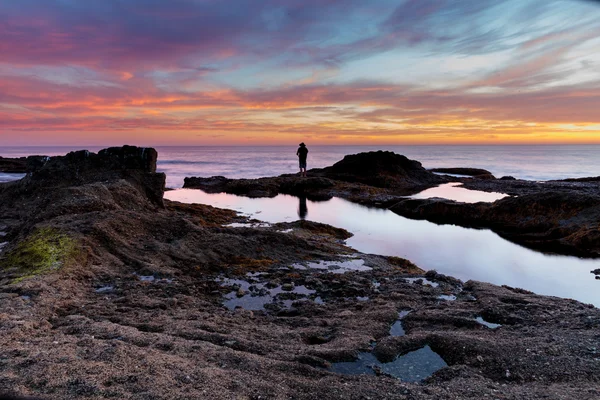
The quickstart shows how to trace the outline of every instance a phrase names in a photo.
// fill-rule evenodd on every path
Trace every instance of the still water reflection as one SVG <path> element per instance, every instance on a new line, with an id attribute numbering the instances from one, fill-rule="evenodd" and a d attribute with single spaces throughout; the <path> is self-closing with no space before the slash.
<path id="1" fill-rule="evenodd" d="M 439 225 L 424 221 L 411 220 L 397 215 L 388 210 L 367 208 L 338 198 L 323 202 L 306 201 L 307 219 L 343 228 L 353 233 L 353 237 L 347 240 L 347 244 L 360 252 L 404 257 L 426 270 L 435 269 L 439 272 L 465 280 L 471 279 L 522 288 L 541 294 L 570 298 L 600 306 L 600 283 L 590 271 L 600 267 L 600 260 L 580 259 L 575 257 L 548 255 L 524 248 L 505 240 L 489 230 L 478 230 L 449 225 Z M 254 199 L 226 194 L 208 194 L 192 188 L 165 192 L 165 198 L 186 203 L 202 203 L 236 210 L 261 220 L 274 223 L 297 220 L 300 208 L 298 197 L 282 195 L 271 198 Z"/>
<path id="2" fill-rule="evenodd" d="M 508 196 L 507 194 L 492 192 L 486 192 L 466 189 L 461 187 L 463 183 L 456 182 L 441 185 L 423 191 L 410 197 L 416 199 L 425 199 L 438 197 L 465 203 L 488 202 L 493 202 Z"/>

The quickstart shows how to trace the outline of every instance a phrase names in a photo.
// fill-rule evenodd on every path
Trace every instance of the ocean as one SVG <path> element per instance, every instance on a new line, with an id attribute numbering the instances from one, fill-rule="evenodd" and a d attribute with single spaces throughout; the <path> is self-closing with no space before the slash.
<path id="1" fill-rule="evenodd" d="M 498 177 L 509 175 L 517 178 L 531 180 L 546 180 L 595 176 L 600 176 L 600 145 L 557 145 L 447 146 L 426 145 L 418 146 L 309 146 L 308 168 L 321 168 L 332 164 L 342 159 L 345 155 L 378 150 L 389 150 L 421 162 L 425 168 L 448 167 L 471 167 L 487 169 Z M 220 175 L 232 178 L 253 178 L 298 172 L 298 166 L 295 146 L 174 146 L 170 147 L 156 147 L 159 153 L 158 170 L 167 174 L 167 186 L 173 188 L 182 187 L 184 176 L 199 176 L 206 177 Z M 83 149 L 83 147 L 9 147 L 5 146 L 0 148 L 0 156 L 9 157 L 17 157 L 36 154 L 53 156 L 65 154 L 70 151 Z M 84 148 L 95 152 L 104 147 L 88 147 Z"/>

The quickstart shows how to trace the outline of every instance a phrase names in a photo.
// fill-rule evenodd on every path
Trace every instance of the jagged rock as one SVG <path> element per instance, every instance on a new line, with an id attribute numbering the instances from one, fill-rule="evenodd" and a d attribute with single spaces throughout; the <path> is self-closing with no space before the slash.
<path id="1" fill-rule="evenodd" d="M 163 206 L 163 198 L 166 176 L 162 173 L 156 173 L 157 151 L 152 148 L 143 148 L 131 146 L 109 148 L 102 150 L 97 154 L 84 150 L 71 152 L 64 156 L 46 157 L 35 156 L 27 158 L 27 166 L 28 174 L 24 179 L 7 186 L 6 190 L 14 190 L 18 192 L 28 191 L 34 191 L 63 188 L 75 185 L 80 186 L 93 183 L 106 182 L 126 181 L 154 205 Z M 123 193 L 120 187 L 113 190 L 113 197 Z M 94 191 L 98 197 L 98 187 L 95 187 Z"/>

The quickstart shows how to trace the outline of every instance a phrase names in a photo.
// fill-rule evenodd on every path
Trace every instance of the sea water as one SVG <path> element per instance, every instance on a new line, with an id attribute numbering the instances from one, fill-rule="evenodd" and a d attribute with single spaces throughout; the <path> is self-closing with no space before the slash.
<path id="1" fill-rule="evenodd" d="M 331 165 L 340 160 L 346 155 L 369 151 L 386 150 L 398 153 L 421 162 L 425 168 L 456 167 L 470 167 L 487 169 L 498 177 L 509 175 L 519 179 L 542 180 L 600 176 L 600 145 L 549 145 L 527 146 L 523 145 L 501 146 L 323 146 L 311 146 L 309 142 L 308 168 L 321 168 Z M 167 186 L 173 188 L 182 187 L 184 177 L 196 176 L 207 177 L 220 175 L 232 178 L 253 178 L 298 172 L 296 146 L 175 146 L 173 147 L 156 147 L 159 153 L 158 170 L 167 174 Z M 84 149 L 80 146 L 70 147 L 4 147 L 0 148 L 0 156 L 9 157 L 18 157 L 36 154 L 53 156 L 65 154 L 70 151 Z M 96 152 L 103 147 L 88 147 L 87 150 Z"/>

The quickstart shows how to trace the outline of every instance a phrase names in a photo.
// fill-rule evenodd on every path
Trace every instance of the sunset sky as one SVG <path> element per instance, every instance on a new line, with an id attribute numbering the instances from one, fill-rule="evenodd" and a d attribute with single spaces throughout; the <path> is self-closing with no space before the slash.
<path id="1" fill-rule="evenodd" d="M 600 2 L 577 0 L 453 0 L 101 0 L 0 0 L 0 145 L 114 145 L 126 143 L 143 145 L 290 144 L 303 140 L 315 144 L 574 143 L 600 143 Z"/>

